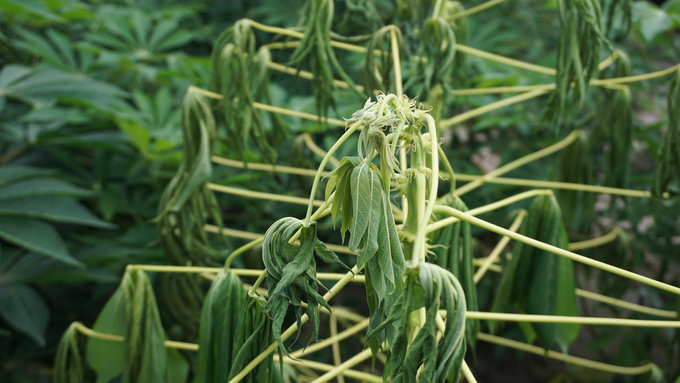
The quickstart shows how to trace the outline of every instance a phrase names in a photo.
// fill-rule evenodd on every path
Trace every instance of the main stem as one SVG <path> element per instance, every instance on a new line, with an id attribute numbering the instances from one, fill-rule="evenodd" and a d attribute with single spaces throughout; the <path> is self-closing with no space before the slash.
<path id="1" fill-rule="evenodd" d="M 341 146 L 344 141 L 348 139 L 359 126 L 359 122 L 354 122 L 350 127 L 336 142 L 329 150 L 327 154 L 324 157 L 318 169 L 313 182 L 312 189 L 310 195 L 308 207 L 307 212 L 304 223 L 305 228 L 309 226 L 311 220 L 312 212 L 314 205 L 315 197 L 318 184 L 326 164 L 329 160 L 334 152 Z"/>

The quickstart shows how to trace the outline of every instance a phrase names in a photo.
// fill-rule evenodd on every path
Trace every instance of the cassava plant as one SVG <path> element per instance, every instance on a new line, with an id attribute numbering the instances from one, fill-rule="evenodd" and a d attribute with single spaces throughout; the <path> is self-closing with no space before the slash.
<path id="1" fill-rule="evenodd" d="M 355 380 L 373 382 L 441 382 L 476 381 L 471 363 L 481 340 L 616 374 L 662 376 L 656 364 L 628 367 L 581 359 L 567 354 L 584 325 L 680 328 L 680 322 L 582 316 L 577 296 L 660 316 L 675 315 L 576 288 L 576 263 L 680 296 L 680 288 L 627 270 L 630 264 L 610 256 L 601 261 L 574 252 L 619 241 L 612 249 L 625 253 L 629 239 L 620 227 L 599 238 L 570 243 L 569 234 L 591 222 L 590 208 L 582 201 L 594 192 L 637 198 L 666 198 L 677 190 L 680 67 L 633 77 L 625 54 L 609 51 L 604 18 L 619 11 L 602 11 L 597 1 L 560 1 L 560 45 L 556 70 L 481 52 L 455 41 L 461 19 L 500 2 L 469 9 L 447 2 L 397 1 L 394 24 L 378 28 L 371 36 L 339 37 L 332 32 L 333 0 L 308 0 L 301 28 L 284 29 L 242 19 L 220 36 L 212 57 L 211 91 L 190 86 L 183 105 L 184 161 L 163 196 L 157 221 L 162 244 L 171 265 L 129 265 L 119 287 L 90 330 L 78 322 L 65 333 L 57 355 L 55 377 L 58 382 L 79 382 L 84 378 L 86 361 L 103 383 L 122 375 L 123 382 L 254 382 Z M 594 119 L 596 143 L 577 128 L 550 145 L 480 176 L 457 174 L 439 139 L 447 128 L 495 109 L 552 92 L 545 114 L 552 117 L 577 110 L 590 88 L 597 88 L 602 114 L 583 118 L 582 125 Z M 651 192 L 625 189 L 631 141 L 631 94 L 627 83 L 676 73 L 668 94 L 669 122 Z M 520 87 L 525 93 L 445 119 L 451 96 L 507 92 L 492 88 L 458 89 L 451 84 L 465 65 L 456 56 L 460 52 L 557 77 L 553 84 Z M 216 192 L 306 205 L 304 217 L 278 216 L 263 234 L 225 228 Z M 298 140 L 322 158 L 316 170 L 274 165 L 276 146 L 289 132 L 279 115 L 293 116 L 344 129 L 325 152 L 307 135 Z M 312 177 L 309 199 L 252 191 L 211 183 L 212 164 Z M 318 116 L 273 106 L 267 85 L 269 68 L 312 80 Z M 559 151 L 558 175 L 564 182 L 500 179 L 503 174 Z M 494 181 L 533 189 L 471 209 L 466 202 L 477 188 Z M 325 116 L 334 103 L 330 89 L 351 89 L 354 96 L 371 95 L 357 111 L 343 121 Z M 352 281 L 365 285 L 365 313 L 331 305 L 332 299 Z M 606 186 L 588 185 L 595 179 L 588 157 L 601 141 L 608 142 Z M 354 83 L 339 63 L 334 47 L 367 55 Z M 507 215 L 509 224 L 501 226 L 475 217 L 523 201 L 530 204 Z M 481 249 L 475 227 L 502 236 L 486 258 L 474 257 Z M 183 276 L 161 281 L 167 307 L 159 309 L 148 272 Z M 339 342 L 360 333 L 364 349 L 342 362 Z M 161 319 L 165 311 L 186 331 L 180 333 L 182 342 L 169 340 Z M 286 36 L 298 40 L 258 45 L 256 30 Z M 270 50 L 294 47 L 289 67 L 273 62 Z M 334 365 L 302 358 L 326 347 L 332 347 Z M 508 322 L 518 322 L 526 343 L 501 336 Z M 218 156 L 222 151 L 245 158 L 257 152 L 266 163 L 244 162 Z M 256 270 L 235 266 L 249 256 L 264 266 Z M 426 41 L 413 48 L 414 35 L 403 35 L 418 26 Z M 331 333 L 325 340 L 322 316 L 330 316 Z M 235 249 L 226 236 L 251 240 Z M 337 318 L 356 323 L 337 333 Z M 480 285 L 485 276 L 497 280 L 497 289 Z M 336 230 L 345 246 L 330 244 L 331 232 Z M 414 95 L 427 93 L 429 106 L 419 105 Z M 372 358 L 370 373 L 354 367 Z M 404 12 L 410 3 L 419 3 L 415 14 Z M 89 337 L 85 354 L 79 337 L 81 333 Z M 339 152 L 350 153 L 339 160 L 333 156 Z M 489 276 L 488 270 L 502 273 L 498 278 Z M 512 239 L 512 253 L 503 254 Z M 482 290 L 493 298 L 480 300 Z M 241 278 L 256 278 L 247 286 Z M 470 181 L 457 188 L 456 180 Z M 258 143 L 251 153 L 249 141 Z M 367 42 L 366 47 L 347 42 Z M 616 61 L 615 70 L 604 70 Z M 337 281 L 328 287 L 323 280 Z"/>

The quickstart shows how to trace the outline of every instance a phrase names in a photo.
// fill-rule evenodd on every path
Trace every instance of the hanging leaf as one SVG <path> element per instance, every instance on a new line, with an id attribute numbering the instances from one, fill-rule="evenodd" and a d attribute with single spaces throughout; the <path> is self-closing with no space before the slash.
<path id="1" fill-rule="evenodd" d="M 509 312 L 513 305 L 517 305 L 522 312 L 539 315 L 553 315 L 578 316 L 575 292 L 573 262 L 567 258 L 517 242 L 514 246 L 511 260 L 503 269 L 503 276 L 492 306 L 492 311 L 505 313 Z M 544 195 L 535 198 L 519 232 L 524 235 L 542 242 L 568 250 L 568 241 L 559 206 L 553 195 Z M 580 326 L 572 324 L 536 323 L 531 325 L 541 344 L 546 350 L 551 348 L 556 340 L 566 353 L 569 344 L 578 336 Z M 490 320 L 489 325 L 492 333 L 497 326 L 496 322 Z"/>
<path id="2" fill-rule="evenodd" d="M 558 181 L 564 182 L 582 184 L 593 184 L 594 180 L 593 169 L 590 157 L 591 149 L 590 140 L 585 134 L 581 133 L 574 143 L 559 152 L 557 164 Z M 556 195 L 564 212 L 563 216 L 566 227 L 574 231 L 589 230 L 591 222 L 594 216 L 593 212 L 593 208 L 596 198 L 596 194 L 582 191 L 559 190 Z"/>
<path id="3" fill-rule="evenodd" d="M 633 139 L 634 126 L 633 122 L 632 101 L 629 87 L 618 89 L 609 89 L 601 87 L 596 109 L 597 113 L 597 128 L 593 142 L 600 140 L 607 144 L 605 161 L 607 170 L 603 184 L 610 187 L 627 188 L 630 157 Z M 618 57 L 614 63 L 615 67 L 602 73 L 614 77 L 624 77 L 632 75 L 630 59 L 625 52 L 618 50 L 613 51 Z"/>
<path id="4" fill-rule="evenodd" d="M 205 299 L 201 313 L 199 336 L 199 348 L 195 383 L 225 382 L 229 381 L 232 367 L 230 363 L 238 349 L 233 346 L 238 335 L 239 317 L 245 305 L 243 284 L 238 276 L 232 271 L 221 270 L 217 275 Z"/>
<path id="5" fill-rule="evenodd" d="M 389 53 L 378 56 L 371 54 L 366 54 L 364 62 L 363 72 L 361 74 L 362 84 L 366 90 L 373 91 L 389 92 L 393 90 L 394 82 L 394 77 L 392 73 L 394 66 L 394 58 L 391 47 L 391 31 L 394 30 L 397 37 L 397 43 L 400 53 L 403 51 L 403 41 L 402 34 L 398 27 L 391 25 L 387 25 L 373 32 L 367 46 L 368 52 L 372 52 L 377 49 Z"/>
<path id="6" fill-rule="evenodd" d="M 426 21 L 422 29 L 422 42 L 418 48 L 418 55 L 426 59 L 419 60 L 417 65 L 413 66 L 409 79 L 403 87 L 408 90 L 408 94 L 417 94 L 423 97 L 427 97 L 434 86 L 438 85 L 443 87 L 446 92 L 450 89 L 451 77 L 456 68 L 454 68 L 456 52 L 456 39 L 453 28 L 453 25 L 442 17 L 432 17 Z"/>
<path id="7" fill-rule="evenodd" d="M 660 196 L 665 192 L 672 192 L 676 194 L 680 193 L 680 89 L 680 68 L 670 83 L 668 94 L 668 127 L 662 139 L 657 159 L 657 163 L 652 184 L 652 192 L 656 197 Z"/>
<path id="8" fill-rule="evenodd" d="M 62 336 L 58 346 L 55 358 L 54 364 L 53 383 L 81 383 L 85 382 L 84 376 L 86 371 L 85 362 L 81 350 L 78 337 L 78 333 L 74 325 L 71 325 Z"/>
<path id="9" fill-rule="evenodd" d="M 216 124 L 208 100 L 200 93 L 190 90 L 186 95 L 182 108 L 183 153 L 182 162 L 175 177 L 169 182 L 161 197 L 159 204 L 158 229 L 160 244 L 169 262 L 176 265 L 185 265 L 189 263 L 199 266 L 216 266 L 222 264 L 227 252 L 212 244 L 203 228 L 204 224 L 210 222 L 222 227 L 221 211 L 213 192 L 207 188 L 207 182 L 212 172 L 210 157 L 216 141 Z M 161 281 L 164 287 L 160 292 L 163 301 L 167 303 L 168 311 L 177 322 L 181 324 L 190 336 L 196 336 L 198 332 L 198 325 L 195 319 L 199 314 L 207 288 L 204 279 L 197 275 L 178 274 L 163 276 Z"/>
<path id="10" fill-rule="evenodd" d="M 107 383 L 122 374 L 125 362 L 125 346 L 123 342 L 117 342 L 105 340 L 88 336 L 86 350 L 87 361 L 90 367 L 96 372 L 97 378 L 97 383 Z M 121 288 L 118 288 L 107 302 L 97 318 L 92 328 L 94 331 L 105 334 L 117 335 L 123 337 L 125 333 L 125 302 L 124 302 Z"/>
<path id="11" fill-rule="evenodd" d="M 283 353 L 288 354 L 281 338 L 281 332 L 284 320 L 289 306 L 293 306 L 298 323 L 296 341 L 301 332 L 302 301 L 308 304 L 307 313 L 313 330 L 308 344 L 317 339 L 320 322 L 319 311 L 319 304 L 330 311 L 330 307 L 326 301 L 318 292 L 318 285 L 324 286 L 316 277 L 316 263 L 314 257 L 314 251 L 326 262 L 343 265 L 338 257 L 331 251 L 317 238 L 315 221 L 305 228 L 303 222 L 297 219 L 288 217 L 275 222 L 266 232 L 263 244 L 263 259 L 267 272 L 269 298 L 264 310 L 272 320 L 272 327 L 273 335 Z M 288 243 L 298 230 L 301 231 L 299 247 Z"/>
<path id="12" fill-rule="evenodd" d="M 236 337 L 233 348 L 234 349 L 229 380 L 233 379 L 245 366 L 267 348 L 273 340 L 272 326 L 271 319 L 263 312 L 267 301 L 261 296 L 249 297 L 247 293 L 246 303 L 241 311 L 236 333 Z M 269 357 L 259 363 L 257 367 L 244 377 L 241 381 L 245 383 L 267 383 L 273 381 L 276 373 L 280 374 L 273 364 L 273 355 L 269 353 Z M 281 366 L 284 361 L 280 358 Z"/>
<path id="13" fill-rule="evenodd" d="M 602 31 L 603 19 L 602 10 L 598 0 L 559 0 L 560 27 L 558 51 L 556 67 L 557 73 L 555 79 L 556 89 L 550 96 L 544 118 L 557 122 L 567 107 L 567 101 L 570 97 L 573 103 L 580 108 L 583 103 L 590 79 L 595 77 L 598 71 L 598 66 L 603 45 L 612 51 L 612 47 Z M 571 86 L 572 82 L 576 83 L 575 88 Z"/>
<path id="14" fill-rule="evenodd" d="M 388 317 L 367 335 L 368 340 L 392 326 L 395 330 L 386 338 L 390 348 L 389 361 L 386 365 L 385 377 L 389 377 L 392 382 L 457 382 L 460 376 L 461 367 L 466 350 L 465 333 L 465 320 L 466 304 L 463 290 L 455 276 L 448 271 L 434 264 L 420 263 L 419 271 L 411 270 L 407 271 L 406 285 L 399 298 L 391 307 Z M 424 324 L 420 323 L 420 329 L 411 344 L 410 323 L 411 313 L 424 307 L 426 320 Z M 446 321 L 442 340 L 437 342 L 438 327 L 436 321 L 440 308 L 446 310 Z"/>
<path id="15" fill-rule="evenodd" d="M 326 117 L 329 106 L 335 108 L 333 94 L 336 89 L 333 72 L 337 72 L 341 79 L 347 83 L 352 90 L 362 98 L 367 98 L 362 91 L 358 90 L 353 80 L 348 76 L 343 68 L 339 63 L 331 46 L 331 30 L 334 12 L 334 0 L 307 0 L 301 10 L 303 31 L 304 35 L 291 57 L 289 65 L 295 66 L 300 70 L 304 62 L 308 62 L 313 76 L 312 83 L 313 91 L 317 104 L 317 115 Z"/>
<path id="16" fill-rule="evenodd" d="M 430 263 L 436 264 L 452 273 L 462 285 L 464 293 L 468 311 L 478 311 L 478 304 L 477 293 L 474 278 L 475 269 L 473 263 L 473 256 L 472 237 L 469 223 L 458 221 L 432 233 L 430 249 L 434 254 L 430 258 Z M 480 327 L 479 320 L 467 319 L 466 324 L 466 337 L 469 347 L 474 351 L 477 336 Z M 465 212 L 469 209 L 460 198 L 449 193 L 439 204 Z M 437 215 L 436 220 L 447 218 L 443 215 Z"/>
<path id="17" fill-rule="evenodd" d="M 249 141 L 253 140 L 266 162 L 275 163 L 277 145 L 288 137 L 288 128 L 277 113 L 267 113 L 272 126 L 271 132 L 261 112 L 254 107 L 254 102 L 272 103 L 269 91 L 269 72 L 268 65 L 271 61 L 270 52 L 265 46 L 256 52 L 256 39 L 249 20 L 241 20 L 221 34 L 214 47 L 211 58 L 212 66 L 210 85 L 211 90 L 222 94 L 221 110 L 218 116 L 218 122 L 224 125 L 228 134 L 228 143 L 239 152 L 249 149 Z"/>

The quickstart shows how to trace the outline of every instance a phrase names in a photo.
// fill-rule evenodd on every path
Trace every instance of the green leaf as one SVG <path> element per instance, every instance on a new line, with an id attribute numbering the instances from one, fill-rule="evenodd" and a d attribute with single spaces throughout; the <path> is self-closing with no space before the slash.
<path id="1" fill-rule="evenodd" d="M 65 332 L 62 337 L 57 348 L 54 364 L 53 383 L 83 383 L 85 380 L 85 361 L 82 355 L 78 339 L 79 333 L 72 324 Z"/>
<path id="2" fill-rule="evenodd" d="M 578 316 L 578 311 L 574 289 L 575 285 L 572 261 L 549 252 L 532 247 L 522 243 L 515 243 L 511 260 L 504 270 L 500 285 L 492 306 L 492 312 L 509 312 L 513 305 L 517 305 L 521 312 L 538 315 L 561 315 Z M 553 195 L 543 195 L 535 198 L 519 232 L 529 237 L 564 249 L 568 248 L 567 236 L 559 206 Z M 565 351 L 570 342 L 578 335 L 579 325 L 559 325 L 552 323 L 535 323 L 531 325 L 544 349 L 550 349 L 556 340 Z M 495 323 L 491 322 L 490 329 L 495 330 Z"/>
<path id="3" fill-rule="evenodd" d="M 82 205 L 71 198 L 56 196 L 41 196 L 39 197 L 18 198 L 6 200 L 0 200 L 0 215 L 44 219 L 50 221 L 85 225 L 95 227 L 108 229 L 115 228 L 116 226 L 102 220 L 93 214 Z"/>
<path id="4" fill-rule="evenodd" d="M 116 121 L 117 126 L 131 139 L 135 146 L 145 157 L 150 158 L 149 151 L 149 147 L 151 139 L 149 134 L 145 127 L 138 123 L 133 121 L 121 118 L 117 118 Z"/>
<path id="5" fill-rule="evenodd" d="M 11 284 L 0 287 L 0 314 L 8 324 L 18 331 L 28 336 L 41 346 L 45 346 L 45 333 L 49 319 L 49 309 L 41 296 L 33 289 L 27 285 L 19 284 Z"/>
<path id="6" fill-rule="evenodd" d="M 8 165 L 6 166 L 0 166 L 0 186 L 12 183 L 21 180 L 29 178 L 52 176 L 57 173 L 55 170 L 28 166 L 24 165 Z M 0 81 L 1 79 L 1 72 L 0 74 Z"/>
<path id="7" fill-rule="evenodd" d="M 0 200 L 12 199 L 21 197 L 52 196 L 79 197 L 94 196 L 95 192 L 80 188 L 66 181 L 53 178 L 34 178 L 17 182 L 0 188 Z"/>
<path id="8" fill-rule="evenodd" d="M 116 377 L 122 374 L 125 363 L 125 347 L 123 342 L 114 342 L 93 337 L 88 337 L 86 353 L 89 366 L 97 373 L 97 383 L 108 383 Z M 94 331 L 107 334 L 116 335 L 123 337 L 125 334 L 125 304 L 121 289 L 117 289 L 109 299 L 97 318 L 92 328 Z"/>
<path id="9" fill-rule="evenodd" d="M 199 335 L 199 348 L 196 375 L 193 383 L 207 383 L 228 381 L 232 368 L 231 364 L 224 361 L 231 361 L 236 351 L 233 346 L 236 338 L 239 335 L 237 331 L 242 310 L 245 304 L 243 284 L 238 276 L 232 271 L 223 270 L 218 273 L 207 294 L 201 311 Z"/>
<path id="10" fill-rule="evenodd" d="M 81 262 L 72 257 L 58 233 L 52 226 L 42 221 L 30 218 L 18 217 L 0 216 L 0 238 L 15 245 L 47 256 L 68 264 L 80 267 L 85 267 Z"/>
<path id="11" fill-rule="evenodd" d="M 633 21 L 638 27 L 641 33 L 647 42 L 651 42 L 658 34 L 668 31 L 671 25 L 671 19 L 667 13 L 662 9 L 651 3 L 646 1 L 637 1 L 633 3 Z"/>

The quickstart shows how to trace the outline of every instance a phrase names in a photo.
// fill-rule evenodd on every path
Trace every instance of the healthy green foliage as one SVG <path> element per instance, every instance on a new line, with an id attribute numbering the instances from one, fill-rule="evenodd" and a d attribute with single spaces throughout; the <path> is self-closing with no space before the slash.
<path id="1" fill-rule="evenodd" d="M 430 249 L 432 253 L 429 261 L 452 273 L 462 286 L 468 311 L 478 311 L 477 289 L 473 278 L 475 271 L 473 263 L 473 241 L 469 223 L 458 221 L 432 233 Z M 466 340 L 473 351 L 480 327 L 479 320 L 469 319 L 466 322 Z M 439 205 L 452 207 L 460 211 L 468 211 L 467 207 L 459 197 L 449 194 Z M 437 216 L 436 219 L 443 219 L 445 216 Z"/>
<path id="2" fill-rule="evenodd" d="M 492 305 L 492 312 L 508 312 L 515 305 L 526 314 L 579 316 L 576 302 L 573 263 L 570 259 L 520 243 L 515 243 L 511 260 L 504 266 L 502 278 Z M 553 195 L 535 197 L 519 232 L 524 235 L 564 249 L 569 247 L 560 209 Z M 550 349 L 556 341 L 566 353 L 567 346 L 578 336 L 579 325 L 546 323 L 535 323 L 531 325 L 541 345 L 546 349 Z M 496 322 L 488 322 L 492 331 L 497 327 Z"/>
<path id="3" fill-rule="evenodd" d="M 315 222 L 308 227 L 304 227 L 303 222 L 297 219 L 288 217 L 275 222 L 267 231 L 264 239 L 262 256 L 266 267 L 269 293 L 269 297 L 264 310 L 272 319 L 272 329 L 274 337 L 283 353 L 288 354 L 281 338 L 281 329 L 289 306 L 292 305 L 298 322 L 297 331 L 297 337 L 301 332 L 302 301 L 308 305 L 306 313 L 312 325 L 313 331 L 308 344 L 317 339 L 320 322 L 319 311 L 319 304 L 330 311 L 330 307 L 326 301 L 318 292 L 318 286 L 324 286 L 316 277 L 316 262 L 314 258 L 314 253 L 325 262 L 331 264 L 342 264 L 336 254 L 328 249 L 325 244 L 318 239 L 316 233 L 317 227 Z M 300 233 L 300 247 L 289 243 L 293 236 L 299 229 Z"/>
<path id="4" fill-rule="evenodd" d="M 460 376 L 460 371 L 466 349 L 465 340 L 465 318 L 466 306 L 464 292 L 457 279 L 448 271 L 434 264 L 420 263 L 419 270 L 410 269 L 406 275 L 406 286 L 390 309 L 386 319 L 366 335 L 370 339 L 380 333 L 385 333 L 384 337 L 389 345 L 388 361 L 383 378 L 394 382 L 457 382 Z M 411 343 L 412 336 L 410 318 L 419 318 L 410 315 L 421 308 L 425 310 L 426 323 L 420 323 L 420 329 Z M 437 343 L 437 331 L 436 318 L 441 307 L 446 310 L 447 318 L 442 340 Z"/>
<path id="5" fill-rule="evenodd" d="M 668 111 L 668 127 L 661 143 L 659 150 L 656 167 L 652 184 L 652 193 L 659 197 L 663 192 L 671 190 L 677 194 L 680 190 L 680 178 L 677 177 L 680 172 L 680 69 L 675 74 L 671 82 L 669 87 L 667 103 Z"/>
<path id="6" fill-rule="evenodd" d="M 32 338 L 34 342 L 42 346 L 46 344 L 44 335 L 47 327 L 49 316 L 49 310 L 43 298 L 32 288 L 23 284 L 11 284 L 0 287 L 0 315 L 10 326 Z"/>

